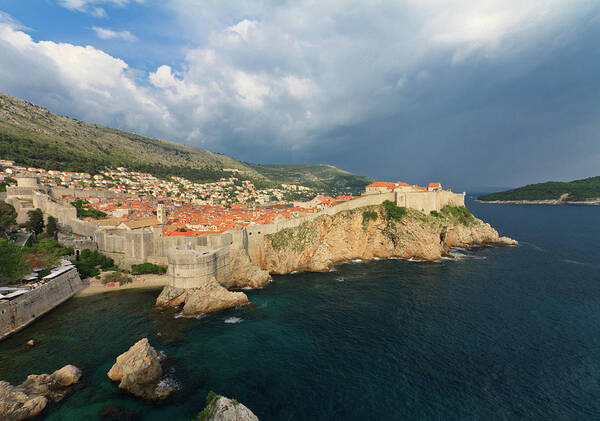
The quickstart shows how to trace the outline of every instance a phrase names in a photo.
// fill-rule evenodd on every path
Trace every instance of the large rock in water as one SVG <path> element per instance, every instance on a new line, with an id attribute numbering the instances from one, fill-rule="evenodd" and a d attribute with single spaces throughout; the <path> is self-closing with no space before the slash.
<path id="1" fill-rule="evenodd" d="M 245 406 L 234 399 L 230 399 L 210 392 L 206 399 L 206 407 L 199 415 L 197 419 L 204 421 L 258 421 L 258 418 Z"/>
<path id="2" fill-rule="evenodd" d="M 107 374 L 112 381 L 119 382 L 119 389 L 127 391 L 139 397 L 149 400 L 161 400 L 166 398 L 175 390 L 169 386 L 159 385 L 163 375 L 163 371 L 156 350 L 149 343 L 147 338 L 143 338 L 131 347 L 129 350 L 117 357 L 116 362 L 112 367 Z"/>
<path id="3" fill-rule="evenodd" d="M 40 414 L 45 408 L 49 400 L 57 402 L 63 399 L 70 389 L 71 386 L 79 381 L 82 373 L 80 369 L 70 364 L 51 374 L 29 375 L 25 381 L 20 385 L 15 387 L 4 381 L 0 381 L 0 420 L 14 421 L 32 418 Z"/>
<path id="4" fill-rule="evenodd" d="M 224 309 L 238 306 L 248 304 L 248 297 L 242 292 L 231 292 L 219 284 L 214 277 L 197 288 L 183 289 L 179 289 L 168 286 L 165 287 L 157 299 L 156 306 L 162 308 L 171 306 L 176 307 L 184 303 L 183 312 L 184 316 L 192 316 L 217 311 Z"/>

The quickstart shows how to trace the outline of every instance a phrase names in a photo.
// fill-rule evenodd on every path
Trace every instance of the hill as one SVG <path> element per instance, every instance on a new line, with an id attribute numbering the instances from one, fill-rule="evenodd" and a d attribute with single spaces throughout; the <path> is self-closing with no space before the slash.
<path id="1" fill-rule="evenodd" d="M 309 165 L 305 164 L 293 165 L 268 165 L 246 164 L 251 168 L 268 178 L 272 180 L 277 180 L 281 183 L 294 184 L 301 184 L 319 190 L 341 193 L 345 191 L 350 192 L 358 192 L 363 190 L 366 185 L 370 184 L 373 180 L 369 178 L 356 175 L 333 166 L 324 164 L 318 165 Z"/>
<path id="2" fill-rule="evenodd" d="M 482 201 L 549 201 L 572 202 L 578 202 L 591 201 L 600 199 L 600 176 L 567 182 L 548 182 L 528 185 L 507 191 L 494 193 L 481 196 L 478 199 Z"/>
<path id="3" fill-rule="evenodd" d="M 238 169 L 241 178 L 254 180 L 258 184 L 276 184 L 292 182 L 311 185 L 327 191 L 337 191 L 366 185 L 371 180 L 332 167 L 319 165 L 279 166 L 247 164 L 225 155 L 164 140 L 143 136 L 135 133 L 88 123 L 52 113 L 48 110 L 23 100 L 0 93 L 0 158 L 12 160 L 22 165 L 50 169 L 96 173 L 107 167 L 123 166 L 133 170 L 147 172 L 162 178 L 178 175 L 196 182 L 214 181 L 229 175 L 224 169 Z M 287 173 L 286 167 L 290 167 L 290 174 Z M 291 168 L 302 167 L 302 171 Z"/>

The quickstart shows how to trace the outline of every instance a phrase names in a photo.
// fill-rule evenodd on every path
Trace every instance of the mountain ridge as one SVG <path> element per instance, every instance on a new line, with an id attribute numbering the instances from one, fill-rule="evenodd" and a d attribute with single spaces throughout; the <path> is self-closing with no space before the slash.
<path id="1" fill-rule="evenodd" d="M 126 130 L 121 130 L 82 121 L 53 113 L 47 109 L 18 98 L 0 92 L 0 157 L 14 161 L 22 165 L 52 169 L 96 173 L 107 167 L 125 166 L 131 169 L 150 173 L 162 178 L 178 175 L 196 182 L 213 181 L 232 174 L 223 169 L 237 170 L 241 178 L 250 179 L 262 184 L 295 183 L 308 185 L 319 190 L 338 192 L 362 188 L 372 180 L 325 164 L 273 165 L 249 164 L 223 154 L 217 153 L 168 140 L 145 136 Z"/>

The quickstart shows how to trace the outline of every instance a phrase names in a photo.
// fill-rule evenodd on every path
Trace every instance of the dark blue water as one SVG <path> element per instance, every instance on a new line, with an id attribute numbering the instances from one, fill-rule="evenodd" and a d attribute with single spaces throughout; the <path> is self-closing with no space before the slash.
<path id="1" fill-rule="evenodd" d="M 470 210 L 522 244 L 517 248 L 478 248 L 465 253 L 461 260 L 425 263 L 390 260 L 338 266 L 335 272 L 320 274 L 304 273 L 278 277 L 264 290 L 248 292 L 253 305 L 220 313 L 198 320 L 174 319 L 175 311 L 157 312 L 152 307 L 157 291 L 121 292 L 71 300 L 29 328 L 0 344 L 0 378 L 17 384 L 29 373 L 50 372 L 70 362 L 84 369 L 84 381 L 66 401 L 46 411 L 48 420 L 98 419 L 99 412 L 108 405 L 117 405 L 148 420 L 188 420 L 203 408 L 205 394 L 210 390 L 239 399 L 264 420 L 384 420 L 407 419 L 438 420 L 524 419 L 539 420 L 600 419 L 600 207 L 487 205 L 469 202 Z M 117 356 L 144 335 L 168 356 L 167 372 L 181 387 L 174 400 L 156 407 L 120 393 L 105 375 Z M 31 350 L 23 344 L 32 337 L 40 344 Z"/>

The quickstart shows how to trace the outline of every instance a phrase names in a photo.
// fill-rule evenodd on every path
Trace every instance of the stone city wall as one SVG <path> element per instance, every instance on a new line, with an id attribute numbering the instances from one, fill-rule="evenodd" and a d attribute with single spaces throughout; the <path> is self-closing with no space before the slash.
<path id="1" fill-rule="evenodd" d="M 48 282 L 47 283 L 12 300 L 0 303 L 0 340 L 17 331 L 27 326 L 38 318 L 56 307 L 71 297 L 81 289 L 83 288 L 83 284 L 76 269 L 74 268 L 69 271 Z"/>
<path id="2" fill-rule="evenodd" d="M 112 191 L 106 190 L 87 190 L 71 188 L 55 187 L 50 190 L 51 194 L 54 198 L 60 198 L 64 196 L 72 196 L 79 199 L 95 198 L 95 197 L 107 199 L 112 199 L 117 197 L 136 198 L 139 196 L 125 193 L 117 193 Z"/>
<path id="3" fill-rule="evenodd" d="M 425 213 L 429 213 L 433 211 L 440 211 L 445 205 L 456 206 L 464 206 L 464 193 L 459 194 L 448 191 L 436 191 L 432 192 L 396 192 L 396 204 L 399 206 L 418 210 Z"/>
<path id="4" fill-rule="evenodd" d="M 464 206 L 464 193 L 459 194 L 448 191 L 422 192 L 394 192 L 368 194 L 324 209 L 316 213 L 306 214 L 299 217 L 270 224 L 258 225 L 250 225 L 244 228 L 247 239 L 247 250 L 252 262 L 260 267 L 263 260 L 262 250 L 264 235 L 274 233 L 287 228 L 294 228 L 306 222 L 325 215 L 333 215 L 340 212 L 371 206 L 377 206 L 388 200 L 394 202 L 399 206 L 407 207 L 428 213 L 434 210 L 439 211 L 446 205 L 457 206 Z"/>

